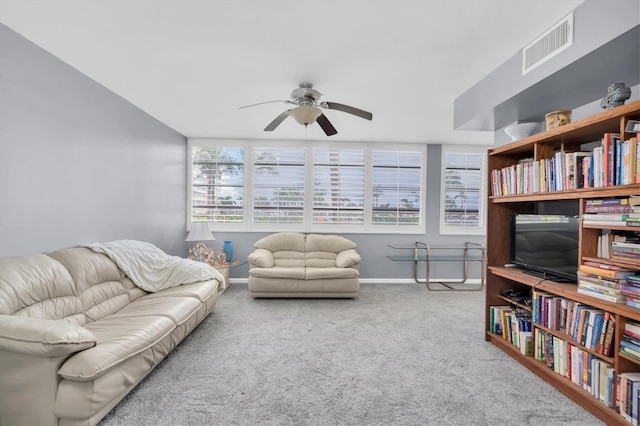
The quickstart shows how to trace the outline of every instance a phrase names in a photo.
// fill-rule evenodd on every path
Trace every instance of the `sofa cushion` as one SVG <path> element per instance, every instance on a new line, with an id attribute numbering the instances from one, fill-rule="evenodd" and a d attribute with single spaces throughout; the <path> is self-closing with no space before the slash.
<path id="1" fill-rule="evenodd" d="M 70 273 L 76 283 L 76 287 L 85 311 L 88 321 L 95 321 L 117 312 L 132 301 L 147 293 L 134 285 L 118 267 L 115 263 L 104 254 L 96 253 L 87 248 L 81 247 L 76 247 L 49 253 L 49 256 L 63 264 Z"/>
<path id="2" fill-rule="evenodd" d="M 192 297 L 164 297 L 148 298 L 145 296 L 132 302 L 116 313 L 110 316 L 110 318 L 145 316 L 164 316 L 171 319 L 177 326 L 183 323 L 202 306 L 202 302 L 196 298 Z"/>
<path id="3" fill-rule="evenodd" d="M 275 267 L 305 267 L 305 253 L 296 251 L 277 251 L 273 253 Z"/>
<path id="4" fill-rule="evenodd" d="M 76 292 L 75 285 L 72 277 L 62 264 L 43 254 L 34 254 L 0 259 L 0 314 L 21 316 L 44 319 L 63 320 L 75 324 L 84 325 L 86 321 L 81 302 Z"/>
<path id="5" fill-rule="evenodd" d="M 279 233 L 271 234 L 259 240 L 254 244 L 254 248 L 260 248 L 268 250 L 272 252 L 285 251 L 290 251 L 305 252 L 305 234 L 294 232 L 281 232 Z"/>
<path id="6" fill-rule="evenodd" d="M 342 278 L 357 278 L 359 274 L 358 270 L 351 268 L 323 267 L 306 267 L 306 279 L 309 280 L 327 279 Z"/>
<path id="7" fill-rule="evenodd" d="M 319 252 L 325 252 L 338 253 L 350 249 L 355 249 L 356 245 L 354 242 L 338 235 L 334 235 L 308 234 L 306 238 L 305 250 L 304 251 L 308 253 Z"/>
<path id="8" fill-rule="evenodd" d="M 306 260 L 305 262 L 307 267 L 336 267 L 336 253 L 331 252 L 319 251 L 314 252 L 309 252 L 305 254 Z"/>
<path id="9" fill-rule="evenodd" d="M 337 267 L 336 259 L 338 254 L 346 250 L 351 250 L 356 248 L 355 243 L 343 237 L 335 235 L 330 235 L 308 234 L 306 240 L 306 266 L 315 267 Z"/>
<path id="10" fill-rule="evenodd" d="M 250 275 L 254 277 L 271 278 L 296 279 L 305 280 L 305 267 L 287 267 L 275 266 L 272 268 L 252 268 L 250 271 Z"/>
<path id="11" fill-rule="evenodd" d="M 96 346 L 78 353 L 67 360 L 58 371 L 61 376 L 67 379 L 79 381 L 87 381 L 92 380 L 104 374 L 141 352 L 159 342 L 176 327 L 172 320 L 164 316 L 126 316 L 122 315 L 117 317 L 107 317 L 87 324 L 86 328 L 94 335 L 97 342 Z"/>
<path id="12" fill-rule="evenodd" d="M 197 299 L 203 303 L 210 299 L 212 295 L 217 297 L 218 293 L 218 287 L 220 286 L 220 282 L 216 280 L 203 281 L 203 282 L 187 284 L 169 288 L 161 291 L 162 292 L 149 293 L 144 297 L 147 299 L 169 297 L 192 297 Z"/>

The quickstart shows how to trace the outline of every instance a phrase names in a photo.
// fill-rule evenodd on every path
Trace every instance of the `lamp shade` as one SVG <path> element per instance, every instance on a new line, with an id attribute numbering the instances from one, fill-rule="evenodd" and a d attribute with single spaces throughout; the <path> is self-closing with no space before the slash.
<path id="1" fill-rule="evenodd" d="M 300 106 L 290 110 L 289 115 L 293 117 L 299 124 L 306 125 L 313 123 L 323 113 L 320 109 L 314 106 Z"/>
<path id="2" fill-rule="evenodd" d="M 215 240 L 215 239 L 210 230 L 207 222 L 192 222 L 191 226 L 185 241 L 206 241 Z"/>

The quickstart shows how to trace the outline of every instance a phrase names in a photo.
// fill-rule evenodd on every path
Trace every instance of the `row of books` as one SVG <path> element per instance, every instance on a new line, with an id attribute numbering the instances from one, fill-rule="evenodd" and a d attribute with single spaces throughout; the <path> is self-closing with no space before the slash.
<path id="1" fill-rule="evenodd" d="M 628 196 L 630 197 L 602 199 L 591 199 L 585 201 L 585 212 L 582 217 L 583 224 L 587 225 L 608 226 L 635 226 L 640 227 L 640 197 L 636 196 Z"/>
<path id="2" fill-rule="evenodd" d="M 515 309 L 510 306 L 490 306 L 489 309 L 490 320 L 489 318 L 490 332 L 498 335 L 520 349 L 521 353 L 528 356 L 532 355 L 531 348 L 532 341 L 531 334 L 532 330 L 531 323 L 531 314 L 527 311 L 519 308 Z"/>
<path id="3" fill-rule="evenodd" d="M 601 143 L 591 151 L 575 152 L 566 153 L 561 151 L 555 152 L 551 158 L 536 160 L 532 158 L 522 159 L 516 164 L 491 171 L 492 196 L 521 194 L 620 185 L 640 183 L 640 149 L 639 145 L 640 134 L 623 142 L 619 135 L 614 133 L 605 133 L 602 138 Z"/>
<path id="4" fill-rule="evenodd" d="M 594 308 L 576 301 L 564 298 L 544 292 L 534 291 L 532 298 L 532 310 L 533 322 L 549 329 L 558 331 L 570 336 L 575 343 L 592 350 L 605 356 L 611 356 L 613 348 L 615 325 L 615 317 L 610 312 Z"/>
<path id="5" fill-rule="evenodd" d="M 625 296 L 627 305 L 636 309 L 640 309 L 640 275 L 636 274 L 631 275 L 627 275 L 626 278 L 627 283 L 622 285 L 621 286 L 621 293 Z"/>
<path id="6" fill-rule="evenodd" d="M 640 373 L 636 372 L 628 372 L 616 375 L 616 390 L 615 409 L 627 422 L 637 426 L 640 413 Z"/>
<path id="7" fill-rule="evenodd" d="M 616 400 L 616 411 L 624 417 L 630 423 L 637 425 L 640 412 L 640 372 L 630 372 L 618 375 L 617 379 L 616 390 L 617 395 Z M 640 361 L 640 323 L 629 320 L 627 320 L 625 324 L 622 338 L 620 342 L 620 352 L 631 358 Z"/>
<path id="8" fill-rule="evenodd" d="M 584 294 L 605 301 L 622 304 L 626 303 L 626 299 L 621 290 L 621 285 L 627 283 L 625 276 L 634 272 L 621 267 L 586 260 L 583 264 L 579 265 L 577 273 L 578 281 L 578 293 Z"/>
<path id="9" fill-rule="evenodd" d="M 600 359 L 595 355 L 551 334 L 540 329 L 535 329 L 534 334 L 535 345 L 534 352 L 534 357 L 545 364 L 549 368 L 572 381 L 575 385 L 589 392 L 608 407 L 613 408 L 616 402 L 615 387 L 617 382 L 613 365 L 607 361 Z"/>
<path id="10" fill-rule="evenodd" d="M 640 263 L 635 261 L 640 249 L 640 236 L 634 235 L 627 235 L 617 234 L 605 229 L 598 237 L 597 246 L 597 256 L 606 259 L 612 259 L 634 263 Z"/>

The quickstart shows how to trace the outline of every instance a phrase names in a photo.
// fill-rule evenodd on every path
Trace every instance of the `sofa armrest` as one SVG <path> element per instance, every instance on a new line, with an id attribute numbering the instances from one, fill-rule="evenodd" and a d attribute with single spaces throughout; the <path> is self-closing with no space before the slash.
<path id="1" fill-rule="evenodd" d="M 266 249 L 258 248 L 248 256 L 248 259 L 251 267 L 257 267 L 270 268 L 274 266 L 274 257 L 272 252 Z"/>
<path id="2" fill-rule="evenodd" d="M 0 350 L 5 351 L 41 357 L 55 357 L 80 351 L 95 346 L 96 340 L 92 333 L 81 326 L 62 321 L 6 315 L 0 315 Z"/>
<path id="3" fill-rule="evenodd" d="M 350 249 L 339 252 L 336 257 L 336 266 L 340 268 L 353 268 L 359 266 L 361 259 L 360 255 L 356 251 L 355 249 Z"/>

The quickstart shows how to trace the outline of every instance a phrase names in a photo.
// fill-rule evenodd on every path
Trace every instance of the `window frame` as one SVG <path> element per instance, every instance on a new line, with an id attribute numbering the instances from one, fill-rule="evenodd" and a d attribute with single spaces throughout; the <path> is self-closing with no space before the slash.
<path id="1" fill-rule="evenodd" d="M 389 143 L 340 142 L 338 146 L 333 142 L 309 141 L 249 140 L 206 138 L 187 138 L 187 228 L 192 220 L 192 196 L 193 192 L 192 181 L 192 155 L 193 147 L 238 147 L 244 149 L 244 158 L 243 223 L 212 223 L 212 228 L 223 232 L 271 232 L 290 231 L 324 233 L 391 234 L 426 234 L 427 144 L 398 144 L 389 149 Z M 303 224 L 257 224 L 253 222 L 254 148 L 272 147 L 277 148 L 290 146 L 299 148 L 302 143 L 306 147 L 305 158 L 305 190 Z M 315 148 L 363 149 L 365 153 L 364 180 L 364 225 L 313 224 L 313 213 L 314 179 L 313 174 Z M 394 152 L 403 151 L 420 152 L 422 156 L 421 169 L 420 208 L 418 225 L 372 225 L 373 169 L 373 151 L 389 151 Z"/>
<path id="2" fill-rule="evenodd" d="M 440 235 L 475 235 L 482 236 L 486 235 L 486 218 L 487 188 L 486 175 L 488 151 L 488 147 L 484 146 L 454 145 L 442 145 L 440 170 L 441 174 L 439 217 L 439 231 Z M 446 203 L 446 192 L 447 154 L 451 153 L 474 154 L 482 154 L 482 163 L 479 170 L 480 180 L 478 207 L 478 225 L 452 225 L 445 223 Z"/>

